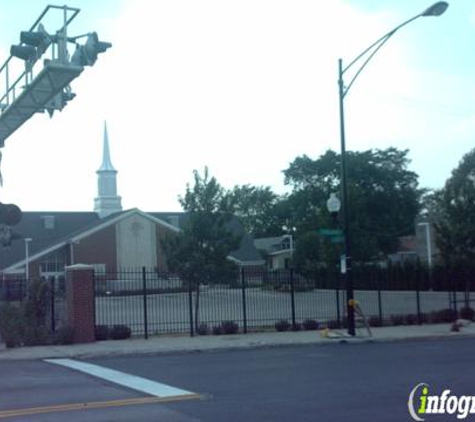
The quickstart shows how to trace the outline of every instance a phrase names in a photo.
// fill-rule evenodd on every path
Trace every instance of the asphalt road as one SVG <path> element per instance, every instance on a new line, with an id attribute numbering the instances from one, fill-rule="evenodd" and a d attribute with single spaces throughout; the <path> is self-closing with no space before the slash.
<path id="1" fill-rule="evenodd" d="M 172 403 L 147 403 L 119 407 L 118 403 L 136 400 L 146 395 L 90 376 L 43 362 L 0 362 L 0 420 L 5 409 L 28 409 L 33 407 L 60 404 L 105 402 L 106 406 L 101 409 L 80 410 L 57 413 L 22 415 L 8 420 L 37 421 L 177 421 L 181 422 L 204 421 L 248 422 L 279 421 L 411 421 L 407 408 L 408 396 L 413 387 L 422 382 L 429 384 L 433 392 L 449 389 L 457 395 L 475 395 L 475 338 L 430 341 L 357 344 L 341 344 L 171 355 L 102 358 L 87 361 L 95 364 L 164 383 L 202 395 L 202 400 L 185 400 Z M 426 421 L 457 420 L 455 416 L 427 415 Z"/>

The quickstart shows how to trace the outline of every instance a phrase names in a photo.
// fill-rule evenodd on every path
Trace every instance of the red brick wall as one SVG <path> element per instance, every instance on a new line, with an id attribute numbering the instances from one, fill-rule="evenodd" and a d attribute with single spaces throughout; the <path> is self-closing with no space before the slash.
<path id="1" fill-rule="evenodd" d="M 116 234 L 115 225 L 112 225 L 83 239 L 81 239 L 79 243 L 74 245 L 74 263 L 97 264 L 106 264 L 106 272 L 116 271 L 117 263 Z"/>
<path id="2" fill-rule="evenodd" d="M 95 332 L 94 313 L 95 311 L 93 271 L 92 267 L 83 265 L 77 265 L 66 268 L 66 301 L 67 325 L 73 327 L 75 334 L 74 343 L 95 342 Z"/>

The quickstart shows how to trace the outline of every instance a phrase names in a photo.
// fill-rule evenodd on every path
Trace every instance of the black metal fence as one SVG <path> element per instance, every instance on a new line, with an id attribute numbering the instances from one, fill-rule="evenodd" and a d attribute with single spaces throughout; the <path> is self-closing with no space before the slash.
<path id="1" fill-rule="evenodd" d="M 96 325 L 128 325 L 134 335 L 140 335 L 184 333 L 194 334 L 210 332 L 225 321 L 231 321 L 238 324 L 241 332 L 256 331 L 275 327 L 276 322 L 287 321 L 293 327 L 299 327 L 308 320 L 336 327 L 345 325 L 346 307 L 346 289 L 337 270 L 322 269 L 311 277 L 303 277 L 291 270 L 274 272 L 266 271 L 253 271 L 243 268 L 234 283 L 191 286 L 175 275 L 142 269 L 138 271 L 123 271 L 110 274 L 95 274 L 96 309 Z M 367 317 L 376 325 L 402 320 L 408 323 L 421 323 L 427 320 L 429 315 L 438 311 L 468 306 L 475 293 L 475 273 L 466 270 L 434 269 L 430 270 L 421 266 L 404 267 L 398 266 L 383 268 L 372 266 L 354 267 L 353 274 L 355 295 Z"/>

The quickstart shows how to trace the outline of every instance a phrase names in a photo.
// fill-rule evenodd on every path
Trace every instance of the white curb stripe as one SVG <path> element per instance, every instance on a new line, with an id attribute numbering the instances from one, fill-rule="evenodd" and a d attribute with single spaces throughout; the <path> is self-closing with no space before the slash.
<path id="1" fill-rule="evenodd" d="M 144 378 L 92 364 L 68 359 L 45 359 L 46 362 L 70 368 L 126 387 L 158 397 L 172 397 L 188 395 L 195 395 L 195 393 L 157 382 Z"/>

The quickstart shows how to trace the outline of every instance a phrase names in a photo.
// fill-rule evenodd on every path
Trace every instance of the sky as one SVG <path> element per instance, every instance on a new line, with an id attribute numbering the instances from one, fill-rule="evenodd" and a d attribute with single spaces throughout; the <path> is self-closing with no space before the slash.
<path id="1" fill-rule="evenodd" d="M 51 118 L 46 113 L 36 114 L 7 139 L 3 148 L 1 202 L 18 204 L 25 211 L 92 211 L 97 191 L 97 170 L 101 163 L 104 121 L 107 121 L 112 162 L 118 172 L 118 190 L 124 209 L 139 208 L 145 211 L 180 211 L 178 198 L 193 180 L 193 169 L 202 172 L 206 165 L 222 186 L 229 189 L 236 185 L 270 186 L 277 193 L 287 192 L 282 172 L 296 157 L 305 154 L 315 159 L 329 149 L 340 151 L 338 97 L 338 58 L 347 64 L 382 35 L 433 4 L 431 0 L 174 0 L 78 0 L 67 3 L 82 10 L 68 28 L 70 36 L 96 31 L 101 39 L 114 45 L 70 84 L 77 96 Z M 419 175 L 420 187 L 440 189 L 464 155 L 475 147 L 475 4 L 474 0 L 453 0 L 443 16 L 419 18 L 396 33 L 360 74 L 345 99 L 346 150 L 359 151 L 392 147 L 409 150 L 410 169 Z M 19 42 L 20 31 L 29 29 L 49 2 L 41 0 L 0 0 L 0 62 L 8 59 L 10 46 Z M 46 30 L 53 34 L 62 24 L 61 12 L 47 21 Z M 350 70 L 344 75 L 347 83 L 352 77 Z"/>

